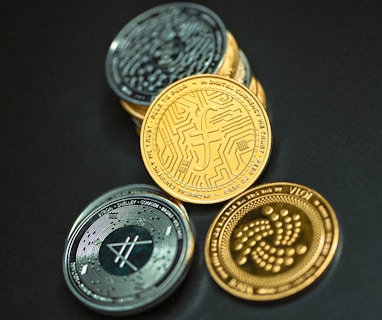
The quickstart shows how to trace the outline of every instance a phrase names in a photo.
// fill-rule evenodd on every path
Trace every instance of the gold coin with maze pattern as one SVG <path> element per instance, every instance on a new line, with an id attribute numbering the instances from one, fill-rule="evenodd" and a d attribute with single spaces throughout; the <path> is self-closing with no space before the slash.
<path id="1" fill-rule="evenodd" d="M 267 164 L 271 150 L 271 129 L 266 110 L 253 92 L 235 80 L 218 75 L 204 74 L 190 76 L 175 82 L 160 93 L 150 106 L 142 124 L 140 146 L 144 163 L 153 180 L 164 190 L 174 197 L 186 202 L 199 203 L 215 203 L 229 199 L 247 189 L 259 176 Z"/>
<path id="2" fill-rule="evenodd" d="M 216 216 L 208 232 L 205 244 L 205 258 L 207 267 L 211 275 L 218 285 L 228 292 L 238 297 L 250 300 L 273 300 L 287 297 L 300 291 L 312 283 L 325 271 L 332 260 L 337 248 L 339 237 L 339 228 L 335 212 L 327 201 L 315 191 L 304 186 L 291 183 L 280 182 L 261 185 L 248 190 L 228 203 Z"/>

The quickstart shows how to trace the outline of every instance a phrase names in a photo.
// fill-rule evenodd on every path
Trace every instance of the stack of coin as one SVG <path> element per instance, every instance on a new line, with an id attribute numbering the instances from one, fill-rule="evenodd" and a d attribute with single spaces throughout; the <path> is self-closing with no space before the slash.
<path id="1" fill-rule="evenodd" d="M 194 236 L 187 212 L 181 201 L 202 204 L 216 203 L 229 200 L 213 220 L 206 237 L 204 252 L 207 269 L 217 284 L 232 295 L 249 300 L 273 300 L 287 297 L 307 287 L 324 272 L 332 260 L 338 244 L 339 228 L 335 213 L 327 201 L 315 191 L 304 186 L 287 182 L 272 183 L 250 188 L 264 170 L 270 157 L 272 136 L 264 89 L 252 72 L 248 59 L 219 17 L 206 7 L 191 3 L 171 3 L 156 7 L 141 14 L 124 26 L 111 44 L 106 61 L 106 75 L 110 86 L 119 97 L 123 107 L 131 116 L 140 137 L 140 148 L 143 161 L 150 175 L 160 188 L 148 185 L 136 184 L 115 189 L 101 196 L 88 205 L 78 217 L 69 233 L 65 246 L 63 269 L 66 282 L 73 294 L 89 308 L 104 314 L 123 315 L 139 312 L 151 307 L 164 300 L 178 287 L 188 271 L 194 248 Z"/>
<path id="2" fill-rule="evenodd" d="M 63 262 L 64 277 L 69 288 L 77 299 L 93 310 L 103 314 L 124 315 L 139 312 L 151 307 L 164 300 L 180 285 L 188 270 L 194 250 L 194 238 L 192 228 L 185 207 L 178 201 L 168 196 L 158 188 L 150 185 L 135 184 L 114 189 L 98 198 L 88 205 L 78 217 L 69 233 L 65 246 Z"/>
<path id="3" fill-rule="evenodd" d="M 130 114 L 139 134 L 141 125 L 151 103 L 163 89 L 177 80 L 196 74 L 214 74 L 229 77 L 236 80 L 251 89 L 257 96 L 263 105 L 266 106 L 266 98 L 264 90 L 261 84 L 252 73 L 248 60 L 244 53 L 239 47 L 235 37 L 226 28 L 219 16 L 208 8 L 198 4 L 186 3 L 171 3 L 155 7 L 139 15 L 126 24 L 115 37 L 109 48 L 106 59 L 106 75 L 109 85 L 119 98 L 122 106 Z"/>

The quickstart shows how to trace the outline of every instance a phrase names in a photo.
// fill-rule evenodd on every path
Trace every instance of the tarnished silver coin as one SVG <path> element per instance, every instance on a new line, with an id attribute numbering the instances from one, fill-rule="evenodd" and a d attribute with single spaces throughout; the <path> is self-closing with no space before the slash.
<path id="1" fill-rule="evenodd" d="M 214 74 L 218 71 L 223 61 L 227 46 L 226 29 L 221 19 L 212 11 L 204 6 L 193 3 L 178 2 L 158 6 L 144 12 L 133 19 L 122 28 L 111 44 L 106 57 L 106 75 L 109 85 L 118 96 L 128 102 L 140 105 L 148 105 L 162 89 L 177 80 L 193 74 L 208 73 Z"/>
<path id="2" fill-rule="evenodd" d="M 145 310 L 157 304 L 166 298 L 178 287 L 185 276 L 190 264 L 194 248 L 194 238 L 191 225 L 184 211 L 173 202 L 166 198 L 154 192 L 142 193 L 142 188 L 135 193 L 130 185 L 107 193 L 94 201 L 85 209 L 86 213 L 82 213 L 70 232 L 66 242 L 63 261 L 63 270 L 66 283 L 71 291 L 80 301 L 93 310 L 104 314 L 125 315 Z"/>

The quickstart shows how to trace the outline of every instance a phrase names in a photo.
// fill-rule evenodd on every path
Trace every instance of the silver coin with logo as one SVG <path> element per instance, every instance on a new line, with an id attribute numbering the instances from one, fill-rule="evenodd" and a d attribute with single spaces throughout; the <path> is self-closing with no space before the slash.
<path id="1" fill-rule="evenodd" d="M 193 74 L 208 73 L 216 73 L 222 64 L 226 49 L 226 29 L 221 19 L 211 10 L 198 4 L 183 2 L 157 6 L 141 14 L 126 24 L 117 35 L 111 44 L 106 57 L 106 75 L 109 85 L 118 96 L 128 102 L 140 105 L 150 105 L 151 102 L 162 89 L 177 80 Z"/>
<path id="2" fill-rule="evenodd" d="M 190 264 L 194 248 L 194 238 L 192 228 L 188 219 L 183 210 L 171 201 L 160 195 L 152 193 L 131 192 L 131 186 L 127 186 L 125 194 L 123 188 L 119 188 L 118 192 L 108 193 L 100 197 L 99 206 L 95 206 L 85 214 L 81 215 L 82 219 L 77 220 L 66 241 L 63 263 L 63 270 L 66 283 L 71 291 L 80 301 L 93 310 L 104 314 L 125 315 L 145 310 L 159 303 L 169 296 L 180 284 L 186 275 Z"/>

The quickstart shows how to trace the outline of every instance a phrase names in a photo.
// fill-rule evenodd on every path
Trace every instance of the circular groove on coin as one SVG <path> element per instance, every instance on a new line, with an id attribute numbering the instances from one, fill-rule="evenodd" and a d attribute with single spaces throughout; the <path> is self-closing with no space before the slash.
<path id="1" fill-rule="evenodd" d="M 137 189 L 131 186 L 122 187 L 109 192 L 92 202 L 82 213 L 73 225 L 66 242 L 63 263 L 64 277 L 69 288 L 76 298 L 93 310 L 103 314 L 122 315 L 136 313 L 147 309 L 159 303 L 169 296 L 180 284 L 185 277 L 189 267 L 194 248 L 194 238 L 190 222 L 185 213 L 184 207 L 180 207 L 169 199 L 162 196 L 163 192 L 146 185 L 136 185 Z"/>
<path id="2" fill-rule="evenodd" d="M 207 234 L 204 253 L 208 271 L 219 286 L 228 292 L 238 297 L 250 300 L 273 300 L 287 297 L 300 291 L 310 285 L 326 270 L 333 258 L 338 245 L 339 235 L 339 228 L 337 219 L 334 211 L 328 202 L 317 192 L 304 186 L 291 183 L 281 182 L 265 184 L 248 190 L 228 203 L 218 214 L 213 221 Z"/>
<path id="3" fill-rule="evenodd" d="M 215 73 L 221 68 L 226 50 L 227 43 L 225 26 L 220 18 L 212 11 L 204 6 L 192 3 L 181 2 L 165 4 L 155 7 L 139 15 L 126 24 L 115 37 L 107 53 L 105 66 L 107 81 L 115 93 L 123 100 L 135 104 L 148 106 L 155 97 L 163 88 L 177 80 L 192 74 L 207 73 Z"/>
<path id="4" fill-rule="evenodd" d="M 186 202 L 201 203 L 213 203 L 223 201 L 233 197 L 248 188 L 259 176 L 267 164 L 271 150 L 271 128 L 267 113 L 253 92 L 233 79 L 216 75 L 195 75 L 177 81 L 161 92 L 150 107 L 141 127 L 141 152 L 144 163 L 150 175 L 161 188 L 174 197 Z"/>

